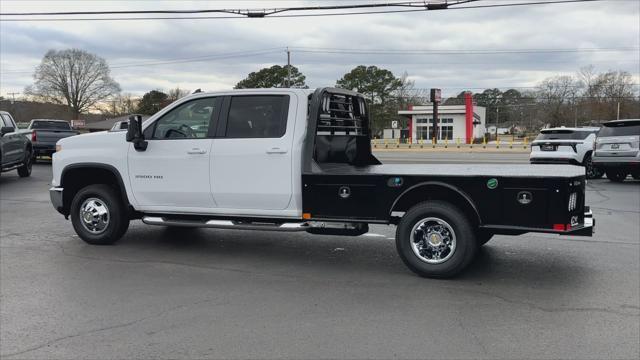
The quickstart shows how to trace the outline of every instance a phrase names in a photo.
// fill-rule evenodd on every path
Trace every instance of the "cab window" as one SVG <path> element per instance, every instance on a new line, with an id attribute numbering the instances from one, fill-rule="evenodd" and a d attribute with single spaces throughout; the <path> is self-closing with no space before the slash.
<path id="1" fill-rule="evenodd" d="M 216 111 L 219 107 L 217 98 L 210 97 L 197 99 L 184 103 L 171 110 L 156 121 L 152 127 L 153 130 L 150 139 L 185 139 L 204 138 L 208 137 L 209 129 L 212 128 L 211 124 L 216 115 Z"/>
<path id="2" fill-rule="evenodd" d="M 228 138 L 277 138 L 281 137 L 285 134 L 287 121 L 289 97 L 285 95 L 253 95 L 251 96 L 236 96 L 232 97 L 229 109 L 226 132 L 225 136 Z"/>

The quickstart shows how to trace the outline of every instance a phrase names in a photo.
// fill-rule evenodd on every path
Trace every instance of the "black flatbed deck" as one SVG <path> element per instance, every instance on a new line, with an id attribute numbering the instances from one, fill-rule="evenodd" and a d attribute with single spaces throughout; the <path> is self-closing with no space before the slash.
<path id="1" fill-rule="evenodd" d="M 390 164 L 370 165 L 357 167 L 349 164 L 339 163 L 325 163 L 318 164 L 320 171 L 315 174 L 336 175 L 374 175 L 397 176 L 466 176 L 529 178 L 574 178 L 584 175 L 584 167 L 568 165 L 538 165 L 522 164 L 510 165 L 472 164 Z"/>

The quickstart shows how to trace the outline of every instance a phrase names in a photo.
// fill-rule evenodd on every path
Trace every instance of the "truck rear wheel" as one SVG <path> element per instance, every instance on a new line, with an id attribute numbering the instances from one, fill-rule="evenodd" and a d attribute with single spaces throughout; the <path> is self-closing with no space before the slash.
<path id="1" fill-rule="evenodd" d="M 407 267 L 420 276 L 435 278 L 447 278 L 456 275 L 468 265 L 474 256 L 478 247 L 472 224 L 463 212 L 451 204 L 441 201 L 429 201 L 417 205 L 407 211 L 398 225 L 396 235 L 396 245 L 398 253 Z"/>
<path id="2" fill-rule="evenodd" d="M 621 170 L 608 170 L 606 173 L 607 178 L 612 181 L 621 183 L 622 182 L 626 179 L 627 175 L 627 173 Z"/>
<path id="3" fill-rule="evenodd" d="M 96 245 L 109 245 L 114 243 L 122 237 L 126 231 L 129 225 L 129 219 L 127 215 L 126 210 L 118 193 L 112 188 L 107 185 L 101 184 L 97 184 L 88 186 L 80 190 L 74 197 L 71 205 L 70 214 L 71 220 L 74 228 L 79 237 L 89 244 Z"/>

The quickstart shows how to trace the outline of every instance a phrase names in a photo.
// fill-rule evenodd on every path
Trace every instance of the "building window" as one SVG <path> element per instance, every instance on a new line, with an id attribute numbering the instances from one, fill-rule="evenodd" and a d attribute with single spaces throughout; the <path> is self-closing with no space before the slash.
<path id="1" fill-rule="evenodd" d="M 448 140 L 452 140 L 453 138 L 453 126 L 443 126 L 441 127 L 440 128 L 440 139 L 442 140 L 446 139 Z"/>

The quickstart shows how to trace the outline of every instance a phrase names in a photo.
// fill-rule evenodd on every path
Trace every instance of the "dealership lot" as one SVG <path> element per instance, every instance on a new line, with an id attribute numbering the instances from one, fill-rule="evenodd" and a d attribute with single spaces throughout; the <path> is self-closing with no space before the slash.
<path id="1" fill-rule="evenodd" d="M 204 229 L 172 231 L 135 222 L 117 246 L 97 247 L 84 244 L 70 226 L 50 205 L 47 191 L 51 177 L 50 164 L 35 164 L 32 177 L 23 180 L 13 173 L 4 173 L 0 179 L 0 356 L 9 358 L 327 358 L 638 358 L 640 349 L 640 181 L 615 184 L 605 179 L 588 181 L 586 202 L 593 207 L 597 233 L 591 238 L 533 234 L 516 237 L 497 236 L 482 249 L 479 257 L 465 273 L 454 280 L 423 280 L 407 270 L 396 254 L 392 226 L 372 226 L 370 234 L 356 238 Z M 390 151 L 376 154 L 383 162 L 464 162 L 512 164 L 526 162 L 529 154 L 404 152 Z"/>

